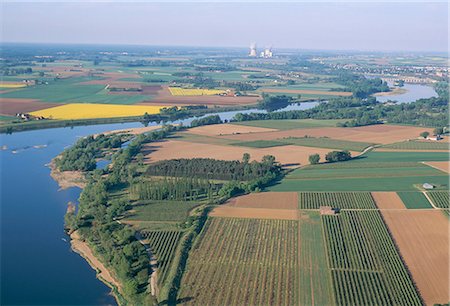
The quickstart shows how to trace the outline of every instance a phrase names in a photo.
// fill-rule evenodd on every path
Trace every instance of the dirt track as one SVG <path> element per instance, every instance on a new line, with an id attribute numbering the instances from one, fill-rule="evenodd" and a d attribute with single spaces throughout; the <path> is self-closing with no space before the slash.
<path id="1" fill-rule="evenodd" d="M 403 258 L 406 263 L 419 290 L 426 304 L 431 305 L 437 303 L 444 304 L 450 300 L 449 250 L 449 221 L 441 211 L 437 211 L 403 210 L 399 211 L 389 210 L 382 210 L 381 212 L 391 232 Z"/>
<path id="2" fill-rule="evenodd" d="M 208 215 L 218 217 L 246 218 L 267 219 L 295 220 L 297 220 L 299 214 L 298 210 L 280 209 L 273 209 L 251 208 L 233 207 L 225 206 L 221 206 L 216 208 Z"/>
<path id="3" fill-rule="evenodd" d="M 250 140 L 273 140 L 288 137 L 303 137 L 306 135 L 314 137 L 326 137 L 343 140 L 365 142 L 385 144 L 403 141 L 404 140 L 417 138 L 420 133 L 424 131 L 432 132 L 431 129 L 416 127 L 387 125 L 381 124 L 383 125 L 376 125 L 351 128 L 341 128 L 337 127 L 319 128 L 297 129 L 260 133 L 233 135 L 222 136 L 230 139 L 247 141 Z"/>
<path id="4" fill-rule="evenodd" d="M 261 193 L 253 193 L 231 199 L 228 203 L 223 206 L 241 208 L 250 208 L 273 209 L 281 209 L 296 210 L 298 207 L 298 192 L 263 192 Z"/>
<path id="5" fill-rule="evenodd" d="M 244 153 L 249 153 L 252 160 L 260 161 L 265 155 L 274 155 L 277 161 L 286 166 L 296 166 L 309 164 L 309 156 L 316 153 L 320 154 L 322 161 L 327 153 L 331 151 L 330 149 L 297 146 L 291 145 L 267 148 L 251 148 L 236 146 L 229 146 L 170 140 L 145 145 L 142 151 L 145 157 L 145 162 L 149 163 L 163 160 L 181 158 L 212 158 L 222 160 L 241 160 Z M 351 152 L 354 157 L 358 152 Z"/>
<path id="6" fill-rule="evenodd" d="M 374 199 L 376 204 L 379 209 L 406 209 L 403 202 L 400 198 L 396 192 L 371 192 L 372 196 Z"/>

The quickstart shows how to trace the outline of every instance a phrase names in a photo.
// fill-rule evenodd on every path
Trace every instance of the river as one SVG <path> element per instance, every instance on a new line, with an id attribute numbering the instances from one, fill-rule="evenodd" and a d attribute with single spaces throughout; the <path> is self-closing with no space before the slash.
<path id="1" fill-rule="evenodd" d="M 406 92 L 399 94 L 380 96 L 376 96 L 377 101 L 382 102 L 386 102 L 390 100 L 392 101 L 396 101 L 399 103 L 408 103 L 413 102 L 419 99 L 426 98 L 437 97 L 438 95 L 433 87 L 427 85 L 411 84 L 406 84 L 401 88 L 406 90 Z M 390 83 L 389 86 L 393 86 Z"/>
<path id="2" fill-rule="evenodd" d="M 116 305 L 114 298 L 109 295 L 110 289 L 95 277 L 96 273 L 83 258 L 71 250 L 69 238 L 64 232 L 63 221 L 68 202 L 77 200 L 81 191 L 78 187 L 60 191 L 57 184 L 50 176 L 50 170 L 46 165 L 66 148 L 74 143 L 78 138 L 107 131 L 142 126 L 142 123 L 126 123 L 48 129 L 20 132 L 9 135 L 0 134 L 0 159 L 1 181 L 0 197 L 1 261 L 1 305 Z M 286 109 L 306 109 L 316 106 L 317 101 L 298 105 L 291 105 Z M 218 113 L 222 119 L 231 119 L 237 111 Z M 173 122 L 188 125 L 194 118 Z M 263 112 L 254 108 L 244 112 Z"/>

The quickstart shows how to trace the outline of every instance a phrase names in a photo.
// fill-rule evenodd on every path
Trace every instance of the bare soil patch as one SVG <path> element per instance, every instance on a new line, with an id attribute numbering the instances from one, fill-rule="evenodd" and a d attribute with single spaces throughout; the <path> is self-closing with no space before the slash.
<path id="1" fill-rule="evenodd" d="M 403 202 L 402 201 L 396 192 L 371 192 L 372 196 L 375 201 L 376 204 L 379 209 L 406 209 Z"/>
<path id="2" fill-rule="evenodd" d="M 382 124 L 378 125 L 350 128 L 342 128 L 336 127 L 305 129 L 296 129 L 263 133 L 259 133 L 250 135 L 245 135 L 247 134 L 224 136 L 231 139 L 246 141 L 253 140 L 274 140 L 279 138 L 292 137 L 303 137 L 306 135 L 314 137 L 326 137 L 343 140 L 387 144 L 412 139 L 416 139 L 421 132 L 426 131 L 432 132 L 432 129 L 426 128 L 403 126 L 387 125 Z"/>
<path id="3" fill-rule="evenodd" d="M 192 128 L 188 130 L 189 133 L 194 134 L 209 136 L 235 135 L 244 134 L 251 134 L 255 133 L 279 131 L 275 129 L 258 127 L 228 124 L 217 124 L 215 125 L 211 125 L 203 126 Z"/>
<path id="4" fill-rule="evenodd" d="M 245 218 L 268 219 L 296 220 L 298 219 L 298 210 L 280 209 L 274 209 L 252 208 L 235 207 L 223 206 L 219 206 L 212 211 L 209 215 L 215 217 Z"/>
<path id="5" fill-rule="evenodd" d="M 27 113 L 56 106 L 56 104 L 52 103 L 47 103 L 34 99 L 29 99 L 7 98 L 0 98 L 0 114 L 5 115 L 15 115 L 18 113 Z M 57 105 L 62 105 L 61 103 Z"/>
<path id="6" fill-rule="evenodd" d="M 438 169 L 447 173 L 450 173 L 450 162 L 448 161 L 437 161 L 433 162 L 424 162 L 424 164 L 428 165 L 434 168 Z"/>
<path id="7" fill-rule="evenodd" d="M 427 211 L 407 210 L 398 211 L 390 210 L 382 210 L 381 212 L 398 247 L 401 255 L 409 269 L 416 284 L 424 300 L 427 305 L 440 304 L 448 303 L 450 297 L 449 253 L 449 221 L 441 211 L 435 211 L 431 210 Z"/>
<path id="8" fill-rule="evenodd" d="M 298 208 L 298 192 L 264 192 L 262 193 L 253 193 L 246 195 L 230 199 L 224 206 L 230 207 L 243 208 L 251 208 L 274 209 L 283 209 L 294 210 Z"/>
<path id="9" fill-rule="evenodd" d="M 328 149 L 297 146 L 291 145 L 267 148 L 249 148 L 233 146 L 218 145 L 198 143 L 172 140 L 144 145 L 143 152 L 145 158 L 145 162 L 150 163 L 163 160 L 182 158 L 212 158 L 222 160 L 241 160 L 244 153 L 249 153 L 252 160 L 260 161 L 265 155 L 271 155 L 275 156 L 276 160 L 285 166 L 296 166 L 309 164 L 309 155 L 317 153 L 323 159 L 326 154 L 332 150 Z M 359 152 L 351 152 L 354 157 Z"/>
<path id="10" fill-rule="evenodd" d="M 141 94 L 146 95 L 153 95 L 157 94 L 161 89 L 162 91 L 162 86 L 158 85 L 151 85 L 149 86 L 142 86 L 142 90 Z"/>
<path id="11" fill-rule="evenodd" d="M 301 94 L 312 94 L 323 95 L 342 96 L 351 96 L 352 94 L 351 92 L 335 91 L 330 91 L 310 90 L 306 90 L 286 89 L 279 89 L 265 88 L 261 90 L 262 92 L 271 93 L 280 93 Z"/>

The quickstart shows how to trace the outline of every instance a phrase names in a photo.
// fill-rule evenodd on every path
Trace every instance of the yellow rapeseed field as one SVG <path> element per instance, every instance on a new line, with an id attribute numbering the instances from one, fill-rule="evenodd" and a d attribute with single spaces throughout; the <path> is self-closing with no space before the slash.
<path id="1" fill-rule="evenodd" d="M 51 119 L 82 119 L 105 118 L 123 117 L 132 116 L 141 116 L 146 113 L 151 114 L 155 114 L 159 113 L 162 106 L 125 105 L 107 104 L 97 104 L 74 103 L 70 104 L 62 105 L 29 113 L 34 116 L 42 116 Z"/>
<path id="2" fill-rule="evenodd" d="M 217 95 L 226 92 L 223 90 L 203 89 L 188 89 L 177 87 L 168 87 L 169 90 L 172 96 L 193 96 L 212 95 Z"/>
<path id="3" fill-rule="evenodd" d="M 19 88 L 26 87 L 27 85 L 23 83 L 6 83 L 0 82 L 0 88 Z"/>

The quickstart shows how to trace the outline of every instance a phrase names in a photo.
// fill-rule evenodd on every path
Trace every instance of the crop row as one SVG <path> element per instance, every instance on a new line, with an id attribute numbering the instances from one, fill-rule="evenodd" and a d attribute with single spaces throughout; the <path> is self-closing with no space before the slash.
<path id="1" fill-rule="evenodd" d="M 432 141 L 405 141 L 407 142 L 403 142 L 386 145 L 383 147 L 388 148 L 396 149 L 409 150 L 449 150 L 450 148 L 449 143 L 445 141 L 440 142 Z"/>
<path id="2" fill-rule="evenodd" d="M 421 305 L 421 301 L 406 268 L 399 255 L 379 212 L 372 211 L 344 211 L 336 216 L 322 216 L 325 237 L 330 267 L 332 271 L 333 284 L 336 303 L 340 305 Z"/>
<path id="3" fill-rule="evenodd" d="M 427 194 L 430 198 L 435 206 L 439 208 L 449 208 L 450 200 L 450 192 L 448 191 L 435 191 L 431 192 L 428 192 Z"/>
<path id="4" fill-rule="evenodd" d="M 218 218 L 213 218 L 208 221 L 207 230 L 201 241 L 190 254 L 188 267 L 183 279 L 179 299 L 187 297 L 194 297 L 188 304 L 203 305 L 228 305 L 297 304 L 298 296 L 298 284 L 296 268 L 298 261 L 297 257 L 298 235 L 298 221 Z"/>
<path id="5" fill-rule="evenodd" d="M 376 206 L 372 197 L 369 192 L 299 192 L 299 209 L 318 209 L 322 206 L 328 206 L 345 209 L 375 209 Z"/>
<path id="6" fill-rule="evenodd" d="M 166 278 L 176 249 L 181 235 L 181 231 L 149 231 L 142 233 L 143 237 L 149 241 L 150 248 L 152 252 L 156 257 L 158 262 L 158 283 L 163 284 Z"/>

